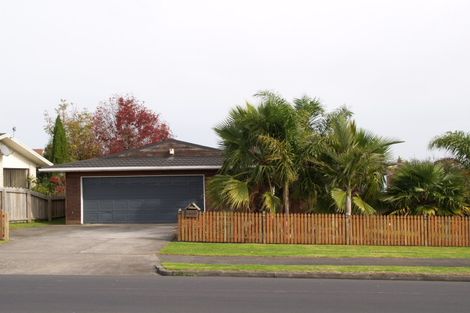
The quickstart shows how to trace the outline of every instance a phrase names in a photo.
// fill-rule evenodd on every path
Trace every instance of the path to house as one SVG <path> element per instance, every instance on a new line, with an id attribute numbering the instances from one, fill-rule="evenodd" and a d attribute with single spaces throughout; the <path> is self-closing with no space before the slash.
<path id="1" fill-rule="evenodd" d="M 211 264 L 248 264 L 271 265 L 369 265 L 373 266 L 377 265 L 392 266 L 434 266 L 457 267 L 470 267 L 470 259 L 439 259 L 417 258 L 325 258 L 321 257 L 317 258 L 313 257 L 278 257 L 228 256 L 197 256 L 175 255 L 159 255 L 160 262 L 192 263 Z"/>
<path id="2" fill-rule="evenodd" d="M 0 245 L 0 274 L 31 274 L 54 275 L 146 275 L 155 273 L 154 265 L 159 261 L 155 252 L 162 248 L 166 243 L 174 237 L 175 225 L 89 225 L 83 226 L 55 225 L 43 227 L 26 229 L 19 229 L 11 231 L 11 240 Z"/>

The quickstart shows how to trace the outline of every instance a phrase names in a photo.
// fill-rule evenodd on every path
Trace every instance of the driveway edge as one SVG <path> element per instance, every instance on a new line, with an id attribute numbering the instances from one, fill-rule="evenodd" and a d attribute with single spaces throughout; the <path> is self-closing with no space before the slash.
<path id="1" fill-rule="evenodd" d="M 320 272 L 311 272 L 307 273 L 297 272 L 266 272 L 244 271 L 174 271 L 168 270 L 161 265 L 156 265 L 155 267 L 158 274 L 162 276 L 186 276 L 209 277 L 245 277 L 268 278 L 291 278 L 314 279 L 339 279 L 362 280 L 394 280 L 417 281 L 442 281 L 465 282 L 470 282 L 470 275 L 448 275 L 426 274 L 387 273 L 342 273 Z"/>

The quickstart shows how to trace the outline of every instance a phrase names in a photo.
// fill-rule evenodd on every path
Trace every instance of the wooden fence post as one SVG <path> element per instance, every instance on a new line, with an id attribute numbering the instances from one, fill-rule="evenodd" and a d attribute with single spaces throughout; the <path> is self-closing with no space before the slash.
<path id="1" fill-rule="evenodd" d="M 32 221 L 32 199 L 31 192 L 32 191 L 28 190 L 26 196 L 26 203 L 27 219 L 28 223 L 31 223 Z"/>
<path id="2" fill-rule="evenodd" d="M 53 197 L 49 196 L 47 202 L 48 200 L 47 205 L 47 217 L 49 222 L 52 221 L 52 198 Z"/>
<path id="3" fill-rule="evenodd" d="M 346 245 L 350 245 L 351 243 L 351 219 L 350 221 L 351 216 L 349 215 L 345 215 L 345 239 Z"/>
<path id="4" fill-rule="evenodd" d="M 264 211 L 262 212 L 261 225 L 261 232 L 262 238 L 261 242 L 264 244 L 266 244 L 267 228 L 266 212 Z"/>
<path id="5" fill-rule="evenodd" d="M 424 246 L 428 246 L 428 237 L 429 233 L 428 228 L 428 216 L 426 215 L 424 215 L 424 221 L 423 225 L 424 233 L 423 235 L 424 239 Z"/>
<path id="6" fill-rule="evenodd" d="M 223 242 L 226 243 L 227 241 L 227 220 L 226 211 L 224 211 L 223 214 L 224 220 L 223 229 L 224 233 Z"/>
<path id="7" fill-rule="evenodd" d="M 6 201 L 7 195 L 6 189 L 2 189 L 1 192 L 1 205 L 0 210 L 2 210 L 6 212 L 8 208 L 7 207 Z"/>
<path id="8" fill-rule="evenodd" d="M 3 240 L 9 240 L 9 222 L 8 213 L 5 211 L 0 210 L 0 239 Z"/>
<path id="9" fill-rule="evenodd" d="M 283 214 L 284 220 L 284 230 L 285 234 L 284 239 L 283 238 L 285 244 L 290 243 L 291 234 L 290 231 L 290 224 L 289 226 L 290 220 L 290 215 L 288 212 L 287 214 Z"/>
<path id="10" fill-rule="evenodd" d="M 179 210 L 178 213 L 178 228 L 177 241 L 181 241 L 182 239 L 181 232 L 182 234 L 182 210 Z"/>

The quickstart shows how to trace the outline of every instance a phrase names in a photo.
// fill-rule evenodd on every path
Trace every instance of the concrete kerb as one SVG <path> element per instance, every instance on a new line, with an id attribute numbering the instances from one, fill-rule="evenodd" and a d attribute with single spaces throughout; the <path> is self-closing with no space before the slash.
<path id="1" fill-rule="evenodd" d="M 391 280 L 414 281 L 443 281 L 466 282 L 470 282 L 470 275 L 450 275 L 428 274 L 387 273 L 343 273 L 321 272 L 308 272 L 304 273 L 298 272 L 267 272 L 245 271 L 174 271 L 168 270 L 159 264 L 155 266 L 157 274 L 164 276 L 187 276 L 210 277 L 245 277 L 268 278 L 291 278 L 314 279 L 338 279 L 361 280 Z"/>
<path id="2" fill-rule="evenodd" d="M 329 265 L 346 266 L 350 265 L 373 266 L 415 266 L 448 267 L 470 267 L 470 258 L 456 259 L 403 258 L 359 258 L 355 257 L 345 258 L 317 257 L 292 257 L 278 256 L 274 257 L 240 256 L 204 256 L 182 255 L 168 255 L 164 254 L 160 256 L 160 264 L 166 262 L 181 263 L 219 264 L 235 264 L 274 265 Z"/>

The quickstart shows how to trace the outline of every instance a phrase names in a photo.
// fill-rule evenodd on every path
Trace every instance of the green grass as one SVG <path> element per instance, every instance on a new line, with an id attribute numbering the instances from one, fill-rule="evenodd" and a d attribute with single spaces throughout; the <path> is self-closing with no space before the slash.
<path id="1" fill-rule="evenodd" d="M 52 225 L 63 225 L 65 224 L 65 220 L 64 218 L 61 218 L 57 219 L 53 219 L 51 222 L 47 221 L 34 221 L 30 223 L 25 223 L 27 222 L 21 223 L 10 223 L 10 230 L 29 228 L 31 228 L 42 227 Z"/>
<path id="2" fill-rule="evenodd" d="M 183 271 L 187 270 L 194 271 L 232 271 L 277 272 L 300 272 L 304 273 L 313 272 L 344 273 L 397 273 L 420 274 L 439 274 L 466 275 L 470 274 L 470 267 L 441 267 L 419 266 L 342 266 L 320 265 L 264 265 L 232 264 L 228 265 L 224 264 L 210 264 L 188 263 L 179 263 L 165 262 L 161 264 L 167 269 L 175 271 Z"/>
<path id="3" fill-rule="evenodd" d="M 470 258 L 470 248 L 466 247 L 407 247 L 399 246 L 395 247 L 389 246 L 351 246 L 329 245 L 287 245 L 281 244 L 277 245 L 255 244 L 231 244 L 171 242 L 159 253 L 164 254 L 206 256 L 254 256 L 273 257 L 277 256 L 304 257 L 316 257 L 347 258 L 354 257 L 399 258 Z"/>

